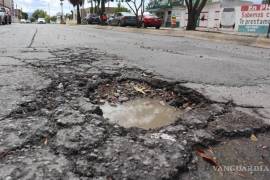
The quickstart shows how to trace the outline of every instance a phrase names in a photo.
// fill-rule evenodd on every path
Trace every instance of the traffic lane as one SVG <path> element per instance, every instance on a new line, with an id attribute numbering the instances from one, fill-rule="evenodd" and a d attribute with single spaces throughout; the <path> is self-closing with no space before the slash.
<path id="1" fill-rule="evenodd" d="M 38 25 L 32 24 L 31 25 L 25 24 L 12 24 L 10 25 L 0 26 L 0 49 L 3 50 L 9 50 L 12 48 L 23 48 L 28 47 L 31 43 L 33 37 L 35 33 L 37 28 L 35 27 Z"/>
<path id="2" fill-rule="evenodd" d="M 131 63 L 156 71 L 164 76 L 178 80 L 196 83 L 202 83 L 231 86 L 256 85 L 257 80 L 261 83 L 269 83 L 269 79 L 265 79 L 269 74 L 270 66 L 269 62 L 268 51 L 264 49 L 255 48 L 244 46 L 224 44 L 225 45 L 205 41 L 201 42 L 196 40 L 185 38 L 179 38 L 160 36 L 156 36 L 144 34 L 129 33 L 95 29 L 90 26 L 72 26 L 50 25 L 42 25 L 38 27 L 38 32 L 32 47 L 42 48 L 47 47 L 61 48 L 60 47 L 85 47 L 97 48 L 112 54 L 116 54 Z M 182 44 L 183 50 L 177 45 L 170 44 Z M 188 46 L 180 42 L 187 42 Z"/>

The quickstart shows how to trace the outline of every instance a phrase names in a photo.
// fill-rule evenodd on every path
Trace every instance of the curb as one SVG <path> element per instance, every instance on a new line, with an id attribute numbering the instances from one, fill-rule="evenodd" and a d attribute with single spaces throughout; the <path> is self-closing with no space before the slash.
<path id="1" fill-rule="evenodd" d="M 263 48 L 269 48 L 270 50 L 270 39 L 269 39 L 262 37 L 243 35 L 232 34 L 220 33 L 213 32 L 191 31 L 178 30 L 170 29 L 162 29 L 158 30 L 154 29 L 146 29 L 130 28 L 124 27 L 110 26 L 106 26 L 90 25 L 93 27 L 97 29 L 111 30 L 123 32 L 139 33 L 148 34 L 167 36 L 181 37 L 185 37 L 203 40 L 207 40 L 217 42 L 222 42 L 233 43 L 248 46 Z"/>

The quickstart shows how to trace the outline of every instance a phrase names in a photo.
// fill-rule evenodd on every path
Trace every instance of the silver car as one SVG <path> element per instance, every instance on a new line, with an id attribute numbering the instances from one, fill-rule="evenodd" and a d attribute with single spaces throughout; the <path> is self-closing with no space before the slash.
<path id="1" fill-rule="evenodd" d="M 110 24 L 110 25 L 123 26 L 136 26 L 137 24 L 136 16 L 134 14 L 127 12 L 119 12 L 115 14 L 113 19 L 111 19 Z"/>
<path id="2" fill-rule="evenodd" d="M 4 24 L 5 14 L 5 9 L 2 7 L 0 7 L 0 25 L 3 24 Z"/>
<path id="3" fill-rule="evenodd" d="M 1 24 L 11 24 L 12 21 L 11 14 L 10 10 L 8 8 L 0 7 Z"/>

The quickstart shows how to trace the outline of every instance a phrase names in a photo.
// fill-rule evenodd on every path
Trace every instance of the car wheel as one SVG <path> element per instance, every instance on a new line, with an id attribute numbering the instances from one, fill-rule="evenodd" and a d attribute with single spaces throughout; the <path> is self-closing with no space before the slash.
<path id="1" fill-rule="evenodd" d="M 160 29 L 160 26 L 158 26 L 154 28 L 159 29 Z"/>

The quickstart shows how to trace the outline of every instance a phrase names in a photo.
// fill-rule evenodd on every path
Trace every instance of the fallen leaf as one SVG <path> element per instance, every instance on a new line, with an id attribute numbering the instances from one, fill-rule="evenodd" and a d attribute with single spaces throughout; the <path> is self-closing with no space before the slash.
<path id="1" fill-rule="evenodd" d="M 146 94 L 144 91 L 145 88 L 141 88 L 136 86 L 134 86 L 134 89 L 138 92 L 143 93 L 141 94 Z"/>
<path id="2" fill-rule="evenodd" d="M 246 175 L 245 174 L 241 172 L 237 172 L 237 175 L 241 177 L 246 177 Z"/>
<path id="3" fill-rule="evenodd" d="M 44 145 L 47 145 L 48 144 L 48 140 L 49 139 L 45 138 L 44 143 Z"/>
<path id="4" fill-rule="evenodd" d="M 253 133 L 250 138 L 251 140 L 256 142 L 257 141 L 259 140 L 257 138 Z"/>
<path id="5" fill-rule="evenodd" d="M 166 105 L 164 101 L 160 101 L 160 104 L 164 106 Z"/>
<path id="6" fill-rule="evenodd" d="M 201 157 L 207 162 L 216 167 L 220 167 L 219 166 L 215 159 L 214 158 L 209 156 L 210 155 L 204 154 L 206 153 L 202 150 L 200 149 L 199 148 L 196 152 L 197 155 Z"/>

